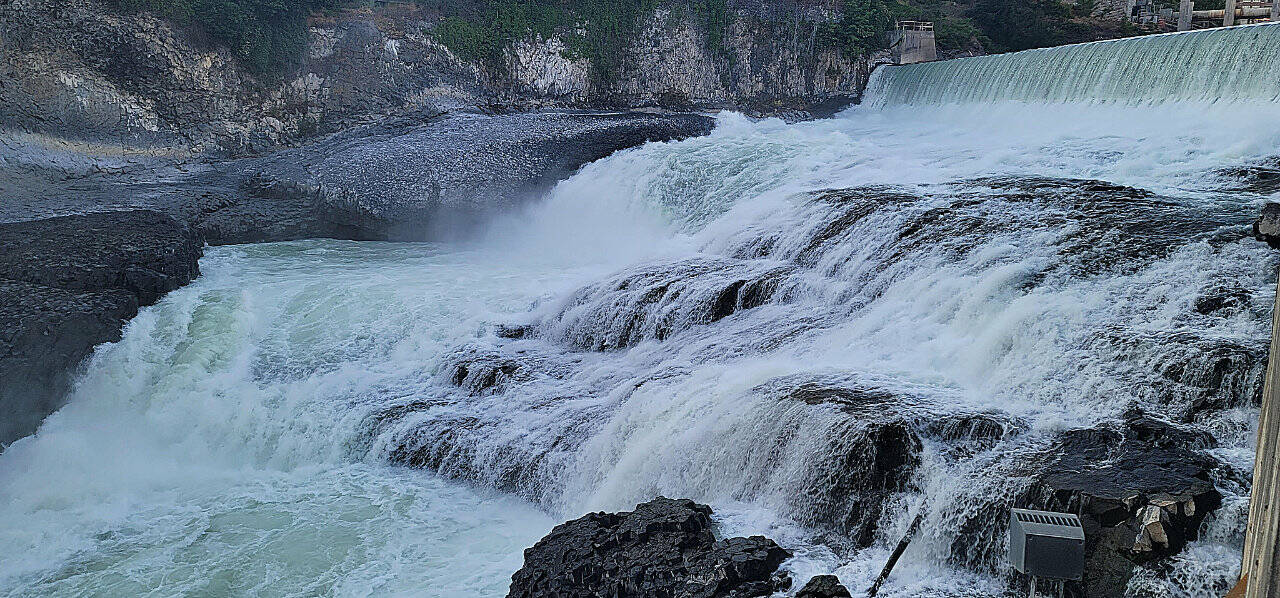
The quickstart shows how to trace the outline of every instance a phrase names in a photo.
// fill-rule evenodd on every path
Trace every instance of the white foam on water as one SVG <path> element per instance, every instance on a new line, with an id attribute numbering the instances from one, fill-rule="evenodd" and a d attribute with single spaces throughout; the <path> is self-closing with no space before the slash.
<path id="1" fill-rule="evenodd" d="M 1098 179 L 1150 190 L 1193 217 L 1240 229 L 1265 195 L 1231 190 L 1240 178 L 1225 171 L 1280 154 L 1280 118 L 1270 80 L 1193 78 L 1198 88 L 1124 91 L 1113 72 L 1092 96 L 1084 84 L 1005 87 L 1044 60 L 1070 64 L 1179 50 L 1193 63 L 1232 46 L 1218 33 L 1166 37 L 885 71 L 874 80 L 867 103 L 830 120 L 793 124 L 724 114 L 712 135 L 680 142 L 647 144 L 587 166 L 535 206 L 496 221 L 481 239 L 457 246 L 304 242 L 210 249 L 200 279 L 141 312 L 118 342 L 98 349 L 65 408 L 0 456 L 0 591 L 6 595 L 413 596 L 500 596 L 526 548 L 558 521 L 594 509 L 626 509 L 659 493 L 711 502 L 725 534 L 766 533 L 799 555 L 786 565 L 798 579 L 833 571 L 855 591 L 867 587 L 920 505 L 933 504 L 924 528 L 882 596 L 990 596 L 1007 592 L 1002 576 L 951 562 L 962 512 L 994 494 L 1015 492 L 1024 480 L 1003 478 L 997 454 L 957 460 L 925 445 L 914 491 L 890 496 L 872 547 L 852 550 L 837 532 L 805 523 L 796 495 L 857 425 L 837 407 L 780 399 L 763 388 L 785 376 L 827 376 L 892 391 L 922 418 L 995 412 L 1017 423 L 1028 442 L 1116 417 L 1130 402 L 1161 410 L 1134 381 L 1173 350 L 1167 343 L 1135 357 L 1106 342 L 1112 331 L 1140 339 L 1186 333 L 1243 344 L 1265 333 L 1273 259 L 1249 239 L 1213 243 L 1205 232 L 1129 270 L 1062 271 L 1074 226 L 1000 230 L 934 242 L 885 261 L 905 223 L 958 190 L 977 193 L 973 216 L 1026 223 L 1062 216 L 1066 207 L 1011 200 L 963 180 L 992 175 Z M 685 300 L 645 308 L 644 323 L 676 330 L 607 351 L 588 351 L 544 339 L 518 340 L 526 355 L 544 355 L 562 369 L 489 394 L 466 396 L 443 380 L 440 362 L 466 343 L 495 343 L 489 324 L 561 318 L 546 334 L 606 335 L 610 322 L 590 319 L 594 306 L 626 306 L 625 289 L 582 287 L 643 264 L 712 263 L 731 269 L 790 265 L 834 211 L 796 195 L 821 189 L 883 184 L 933 197 L 906 210 L 881 210 L 849 227 L 849 237 L 786 276 L 787 298 L 708 324 L 679 311 L 684 304 L 721 288 L 688 277 Z M 1227 503 L 1164 579 L 1137 579 L 1170 595 L 1211 596 L 1236 559 L 1245 489 L 1221 482 Z M 1215 456 L 1247 472 L 1254 410 L 1242 406 L 1196 424 L 1219 438 Z M 398 447 L 441 430 L 456 434 L 445 472 L 466 481 L 386 464 Z M 1202 292 L 1217 285 L 1242 286 L 1255 307 L 1214 320 L 1186 316 Z M 769 238 L 776 263 L 742 265 L 738 251 Z M 389 406 L 415 408 L 385 429 L 371 425 Z M 511 472 L 525 472 L 538 488 L 503 487 Z M 500 487 L 540 501 L 536 505 L 486 487 Z M 1250 28 L 1234 35 L 1271 36 L 1276 29 Z M 948 253 L 947 241 L 969 242 L 964 251 Z"/>

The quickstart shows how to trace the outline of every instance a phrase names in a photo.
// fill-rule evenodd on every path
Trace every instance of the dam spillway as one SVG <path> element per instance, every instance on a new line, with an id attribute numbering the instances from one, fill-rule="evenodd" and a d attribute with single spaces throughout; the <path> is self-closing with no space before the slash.
<path id="1" fill-rule="evenodd" d="M 866 103 L 876 106 L 1012 102 L 1037 103 L 1085 102 L 1092 103 L 1159 104 L 1173 102 L 1276 102 L 1280 96 L 1280 24 L 1261 24 L 1252 26 L 1214 29 L 1103 41 L 1019 52 L 879 69 L 867 87 Z"/>
<path id="2" fill-rule="evenodd" d="M 797 578 L 834 571 L 851 588 L 865 588 L 917 511 L 925 510 L 923 528 L 881 596 L 1015 596 L 998 523 L 1016 503 L 1088 492 L 1103 504 L 1112 497 L 1102 483 L 1152 459 L 1178 464 L 1176 479 L 1126 481 L 1184 491 L 1201 510 L 1197 537 L 1158 569 L 1139 568 L 1105 586 L 1135 595 L 1216 595 L 1238 565 L 1276 258 L 1247 235 L 1258 204 L 1280 191 L 1266 175 L 1280 160 L 1275 61 L 1275 25 L 1118 41 L 879 70 L 861 105 L 832 119 L 794 124 L 723 114 L 711 136 L 626 150 L 582 168 L 533 206 L 488 223 L 482 236 L 457 245 L 310 241 L 211 248 L 201 262 L 202 278 L 141 312 L 118 342 L 99 347 L 66 407 L 0 455 L 0 593 L 7 596 L 109 594 L 502 596 L 525 548 L 559 521 L 595 510 L 621 510 L 660 494 L 712 503 L 726 534 L 764 533 L 798 554 L 787 566 Z M 1132 65 L 1158 56 L 1183 68 L 1158 72 Z"/>

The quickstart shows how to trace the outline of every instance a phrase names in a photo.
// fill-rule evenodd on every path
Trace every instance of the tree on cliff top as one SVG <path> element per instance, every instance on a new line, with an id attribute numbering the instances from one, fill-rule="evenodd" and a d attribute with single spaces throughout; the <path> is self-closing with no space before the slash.
<path id="1" fill-rule="evenodd" d="M 1059 0 L 977 0 L 968 14 L 982 29 L 998 51 L 1014 51 L 1088 41 L 1094 38 L 1091 26 L 1076 19 L 1072 9 Z"/>

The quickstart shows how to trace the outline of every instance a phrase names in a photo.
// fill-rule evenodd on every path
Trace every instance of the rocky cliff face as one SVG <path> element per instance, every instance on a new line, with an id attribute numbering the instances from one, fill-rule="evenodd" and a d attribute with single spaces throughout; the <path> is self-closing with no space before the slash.
<path id="1" fill-rule="evenodd" d="M 308 52 L 302 67 L 274 82 L 247 73 L 226 50 L 199 44 L 187 33 L 147 14 L 123 15 L 108 10 L 99 0 L 7 0 L 0 3 L 0 128 L 67 138 L 188 151 L 256 151 L 396 114 L 427 114 L 462 109 L 613 108 L 737 109 L 756 114 L 799 114 L 850 101 L 860 93 L 874 60 L 849 57 L 816 43 L 815 22 L 836 17 L 834 8 L 818 4 L 803 15 L 772 10 L 779 2 L 756 0 L 735 1 L 720 50 L 712 51 L 704 27 L 667 9 L 647 16 L 640 33 L 627 47 L 619 69 L 602 82 L 587 59 L 573 58 L 561 39 L 528 38 L 510 45 L 501 68 L 462 60 L 431 36 L 442 15 L 411 3 L 386 4 L 312 19 Z"/>
<path id="2" fill-rule="evenodd" d="M 565 58 L 561 40 L 527 40 L 512 47 L 507 53 L 510 99 L 516 102 L 538 100 L 579 107 L 659 107 L 689 109 L 735 109 L 762 116 L 819 110 L 833 103 L 849 103 L 861 93 L 875 61 L 884 57 L 847 57 L 835 48 L 823 48 L 817 41 L 817 20 L 787 19 L 770 14 L 759 15 L 742 7 L 726 29 L 722 51 L 713 50 L 707 39 L 708 31 L 666 8 L 652 13 L 627 51 L 618 73 L 608 82 L 592 81 L 589 61 Z M 805 18 L 832 19 L 837 14 L 832 10 Z"/>

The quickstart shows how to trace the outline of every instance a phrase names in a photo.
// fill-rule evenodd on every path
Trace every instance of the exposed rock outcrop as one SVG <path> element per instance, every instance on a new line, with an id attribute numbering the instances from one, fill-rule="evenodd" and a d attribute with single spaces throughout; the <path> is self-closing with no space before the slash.
<path id="1" fill-rule="evenodd" d="M 819 575 L 810 579 L 802 589 L 796 594 L 795 598 L 851 598 L 850 592 L 842 585 L 837 577 L 833 575 Z"/>
<path id="2" fill-rule="evenodd" d="M 0 444 L 6 444 L 33 431 L 44 417 L 59 407 L 74 368 L 100 343 L 118 340 L 124 323 L 135 315 L 139 307 L 155 303 L 164 294 L 187 283 L 196 277 L 203 244 L 187 227 L 163 214 L 143 210 L 62 217 L 0 225 Z"/>
<path id="3" fill-rule="evenodd" d="M 279 206 L 282 211 L 300 212 L 314 230 L 303 236 L 387 240 L 441 240 L 463 236 L 489 217 L 537 197 L 587 163 L 649 141 L 665 141 L 709 134 L 715 122 L 702 115 L 622 113 L 604 114 L 539 112 L 497 116 L 461 114 L 438 117 L 422 124 L 388 124 L 359 129 L 316 143 L 229 165 L 230 176 L 249 174 L 243 185 L 245 199 L 204 216 L 199 224 L 211 243 L 281 240 L 269 230 L 256 230 L 263 207 Z M 307 231 L 283 231 L 286 237 Z"/>
<path id="4" fill-rule="evenodd" d="M 380 3 L 374 8 L 345 10 L 313 17 L 303 63 L 282 77 L 257 75 L 244 69 L 227 49 L 200 44 L 190 34 L 146 13 L 123 14 L 98 0 L 17 0 L 0 4 L 0 127 L 75 139 L 147 147 L 173 147 L 185 151 L 257 152 L 392 116 L 435 114 L 461 109 L 508 110 L 659 107 L 671 109 L 733 108 L 760 114 L 823 114 L 854 100 L 864 87 L 876 57 L 844 56 L 839 49 L 814 42 L 819 23 L 838 18 L 838 10 L 830 3 L 808 9 L 804 18 L 730 4 L 726 30 L 713 34 L 698 22 L 663 8 L 644 17 L 635 40 L 623 44 L 617 71 L 602 79 L 587 59 L 571 58 L 561 37 L 521 39 L 506 47 L 503 67 L 459 58 L 431 34 L 444 15 L 437 8 L 413 3 Z"/>
<path id="5" fill-rule="evenodd" d="M 667 596 L 674 598 L 741 598 L 767 596 L 790 585 L 790 579 L 777 568 L 791 554 L 764 536 L 715 540 L 710 508 L 689 500 L 675 500 L 660 497 L 637 506 L 635 511 L 618 513 L 593 513 L 560 525 L 526 552 L 524 566 L 513 575 L 509 598 L 538 598 L 553 596 L 563 598 L 611 596 L 615 598 Z"/>
<path id="6" fill-rule="evenodd" d="M 1196 450 L 1213 447 L 1215 443 L 1207 433 L 1188 430 L 1132 410 L 1121 426 L 1074 430 L 1063 433 L 1049 460 L 1042 464 L 1033 492 L 1032 504 L 1049 510 L 1079 513 L 1086 533 L 1086 577 L 1083 583 L 1087 596 L 1121 595 L 1136 566 L 1172 556 L 1197 537 L 1202 520 L 1221 505 L 1221 497 L 1210 476 L 1217 463 Z"/>
<path id="7" fill-rule="evenodd" d="M 192 164 L 150 155 L 107 160 L 78 153 L 77 147 L 0 138 L 0 222 L 90 211 L 143 208 L 161 211 L 188 224 L 212 245 L 317 238 L 368 240 L 440 240 L 464 236 L 485 219 L 535 198 L 585 164 L 615 152 L 651 141 L 664 141 L 707 134 L 715 124 L 709 116 L 686 114 L 532 112 L 508 115 L 451 114 L 425 119 L 405 119 L 357 128 L 315 143 L 251 158 Z"/>
<path id="8" fill-rule="evenodd" d="M 1280 203 L 1269 202 L 1263 208 L 1259 217 L 1253 224 L 1253 233 L 1255 238 L 1266 243 L 1273 249 L 1280 249 Z"/>

